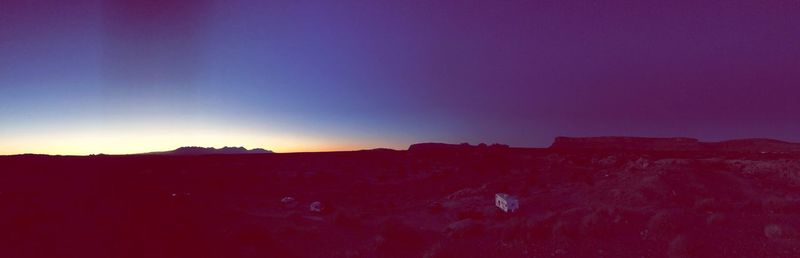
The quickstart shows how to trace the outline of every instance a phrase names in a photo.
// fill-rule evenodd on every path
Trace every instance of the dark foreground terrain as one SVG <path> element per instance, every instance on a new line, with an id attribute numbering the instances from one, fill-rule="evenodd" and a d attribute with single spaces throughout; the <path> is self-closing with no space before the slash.
<path id="1" fill-rule="evenodd" d="M 0 157 L 0 257 L 737 257 L 800 257 L 800 154 L 740 148 L 730 151 L 700 149 L 659 151 L 606 148 L 579 148 L 523 149 L 494 146 L 417 145 L 408 151 L 379 150 L 327 153 L 214 155 L 188 156 L 145 155 L 69 157 L 28 155 Z M 507 215 L 494 206 L 494 193 L 506 192 L 520 198 L 520 212 Z M 309 204 L 318 200 L 327 208 L 320 213 L 309 211 Z M 282 197 L 293 197 L 297 203 L 281 203 Z"/>

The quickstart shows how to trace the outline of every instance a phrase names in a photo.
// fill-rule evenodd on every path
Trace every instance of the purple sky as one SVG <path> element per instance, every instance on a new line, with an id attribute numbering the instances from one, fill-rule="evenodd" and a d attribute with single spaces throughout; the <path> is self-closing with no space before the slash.
<path id="1" fill-rule="evenodd" d="M 707 141 L 760 136 L 800 142 L 800 1 L 562 1 L 190 1 L 29 1 L 5 0 L 0 7 L 0 154 L 31 152 L 60 154 L 123 153 L 167 149 L 185 145 L 262 147 L 282 151 L 305 151 L 383 147 L 404 148 L 409 144 L 422 141 L 506 143 L 515 146 L 547 146 L 556 135 L 582 136 L 611 135 L 696 137 Z"/>

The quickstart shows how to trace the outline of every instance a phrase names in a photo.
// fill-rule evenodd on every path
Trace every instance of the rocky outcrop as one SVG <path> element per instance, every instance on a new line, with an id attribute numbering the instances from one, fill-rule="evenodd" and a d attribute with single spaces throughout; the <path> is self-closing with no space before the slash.
<path id="1" fill-rule="evenodd" d="M 650 151 L 704 151 L 727 152 L 768 153 L 779 153 L 800 152 L 800 144 L 768 139 L 744 139 L 716 142 L 701 142 L 697 139 L 680 137 L 674 138 L 621 137 L 557 137 L 550 148 L 560 150 L 599 150 Z"/>

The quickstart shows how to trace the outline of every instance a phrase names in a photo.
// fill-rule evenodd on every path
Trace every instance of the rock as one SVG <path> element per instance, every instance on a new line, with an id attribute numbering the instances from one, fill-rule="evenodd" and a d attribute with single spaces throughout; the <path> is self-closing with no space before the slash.
<path id="1" fill-rule="evenodd" d="M 598 160 L 595 162 L 599 165 L 603 167 L 609 167 L 617 164 L 618 160 L 618 158 L 617 157 L 612 155 Z"/>
<path id="2" fill-rule="evenodd" d="M 285 206 L 288 207 L 292 207 L 296 206 L 297 202 L 295 198 L 291 197 L 284 197 L 281 199 L 281 203 Z"/>
<path id="3" fill-rule="evenodd" d="M 309 205 L 309 210 L 313 212 L 321 212 L 325 209 L 324 205 L 320 202 L 319 201 L 315 201 Z"/>

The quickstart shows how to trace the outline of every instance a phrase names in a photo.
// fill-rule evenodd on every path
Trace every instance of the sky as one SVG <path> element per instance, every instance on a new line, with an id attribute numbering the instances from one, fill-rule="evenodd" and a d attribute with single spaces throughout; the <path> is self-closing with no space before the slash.
<path id="1" fill-rule="evenodd" d="M 711 141 L 739 138 L 771 138 L 800 142 L 800 1 L 364 1 L 124 0 L 28 1 L 6 0 L 0 2 L 0 154 L 33 153 L 84 155 L 94 153 L 119 154 L 166 150 L 184 146 L 231 146 L 258 147 L 283 152 L 349 150 L 382 147 L 402 149 L 416 142 L 499 143 L 525 147 L 547 147 L 556 136 L 615 136 L 690 137 Z"/>

